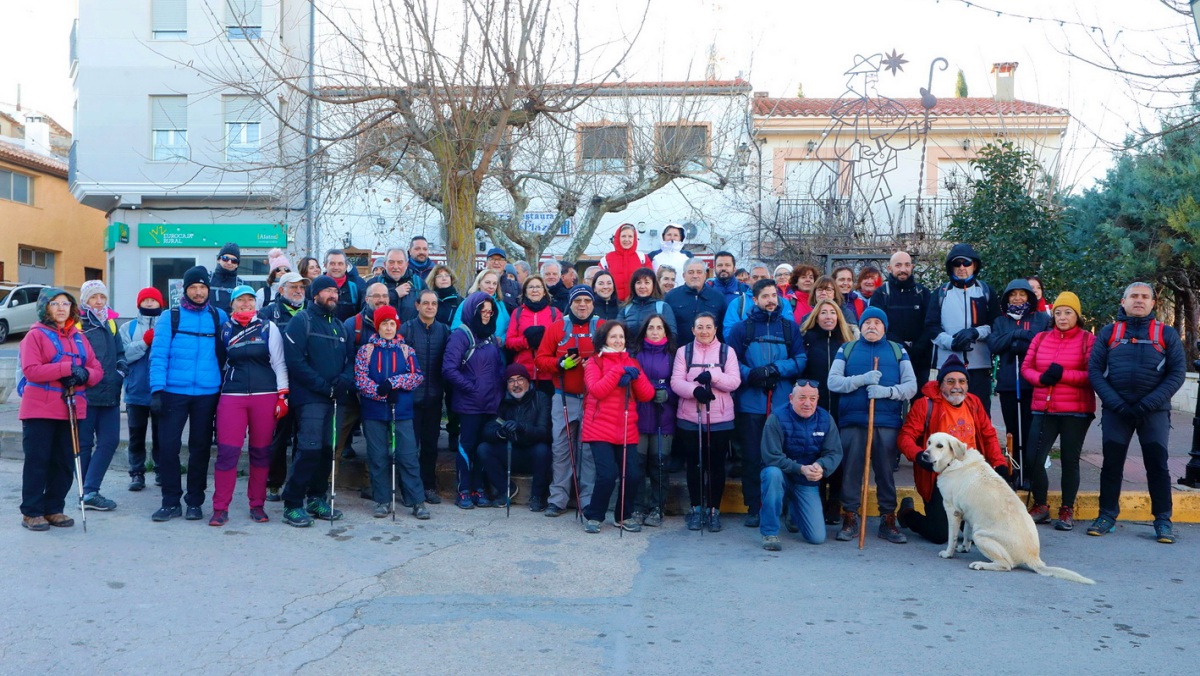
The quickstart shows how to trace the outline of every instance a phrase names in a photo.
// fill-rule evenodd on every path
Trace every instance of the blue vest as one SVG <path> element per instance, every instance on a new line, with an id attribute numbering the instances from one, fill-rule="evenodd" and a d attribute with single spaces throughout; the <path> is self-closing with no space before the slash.
<path id="1" fill-rule="evenodd" d="M 806 419 L 802 419 L 793 409 L 790 403 L 785 403 L 773 411 L 781 426 L 784 437 L 784 453 L 789 459 L 804 465 L 812 464 L 819 458 L 825 442 L 825 436 L 830 428 L 832 418 L 824 409 L 817 407 L 814 414 Z M 820 484 L 809 480 L 802 475 L 797 478 L 789 474 L 790 479 L 797 480 L 803 485 L 814 486 Z"/>
<path id="2" fill-rule="evenodd" d="M 894 386 L 900 383 L 900 366 L 892 346 L 886 339 L 872 343 L 859 339 L 851 352 L 849 361 L 845 364 L 844 373 L 847 377 L 864 374 L 872 370 L 874 358 L 879 357 L 879 370 L 882 375 L 879 386 Z M 866 385 L 851 393 L 841 395 L 839 403 L 839 425 L 867 427 L 869 415 L 869 402 Z M 903 423 L 901 402 L 889 399 L 878 399 L 875 405 L 875 426 L 898 429 Z M 839 359 L 844 355 L 845 345 L 839 349 Z M 907 355 L 902 352 L 901 360 L 907 360 Z"/>
<path id="3" fill-rule="evenodd" d="M 273 393 L 277 391 L 277 383 L 275 373 L 271 366 L 268 342 L 268 331 L 273 330 L 270 323 L 256 317 L 245 327 L 232 320 L 225 323 L 222 328 L 221 340 L 226 346 L 226 363 L 223 377 L 222 392 L 232 394 L 248 394 Z"/>

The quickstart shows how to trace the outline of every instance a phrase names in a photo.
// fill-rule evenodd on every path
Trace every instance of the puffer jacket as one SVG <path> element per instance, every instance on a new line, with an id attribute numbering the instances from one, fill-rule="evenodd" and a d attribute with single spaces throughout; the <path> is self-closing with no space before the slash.
<path id="1" fill-rule="evenodd" d="M 633 273 L 637 268 L 651 268 L 651 260 L 649 256 L 638 251 L 638 236 L 636 228 L 631 224 L 626 223 L 617 228 L 612 238 L 613 250 L 604 255 L 600 262 L 600 266 L 612 274 L 616 289 L 615 300 L 622 302 L 626 301 L 630 294 L 630 281 Z M 623 229 L 629 229 L 633 234 L 633 245 L 628 249 L 623 248 L 620 243 L 620 235 Z"/>
<path id="2" fill-rule="evenodd" d="M 220 328 L 229 318 L 224 311 L 218 310 L 216 324 L 208 306 L 197 311 L 180 308 L 179 335 L 173 335 L 171 324 L 171 310 L 164 311 L 156 325 L 154 337 L 150 352 L 150 388 L 152 392 L 163 391 L 181 395 L 196 396 L 218 394 L 222 383 L 222 365 L 218 360 L 217 341 Z"/>
<path id="3" fill-rule="evenodd" d="M 497 306 L 495 316 L 493 320 L 496 324 L 496 331 L 493 338 L 500 347 L 504 348 L 510 316 L 509 306 L 504 302 L 503 296 L 492 296 Z M 463 314 L 466 301 L 464 300 L 455 310 L 449 327 L 454 330 L 463 325 Z M 471 308 L 472 313 L 475 308 Z"/>
<path id="4" fill-rule="evenodd" d="M 741 384 L 740 367 L 736 351 L 729 347 L 724 370 L 718 368 L 721 343 L 717 339 L 706 345 L 696 342 L 692 344 L 693 353 L 691 361 L 693 366 L 689 368 L 687 356 L 688 346 L 681 347 L 676 351 L 672 370 L 671 387 L 679 397 L 677 408 L 678 419 L 695 425 L 699 424 L 694 390 L 698 385 L 695 381 L 696 376 L 705 370 L 711 373 L 711 387 L 715 398 L 708 406 L 704 423 L 709 424 L 708 413 L 711 413 L 711 423 L 725 423 L 734 421 L 735 410 L 732 394 Z"/>
<path id="5" fill-rule="evenodd" d="M 751 294 L 749 292 L 728 303 L 725 312 L 722 322 L 722 339 L 728 342 L 733 327 L 749 318 L 751 314 L 757 307 Z M 795 323 L 796 319 L 790 301 L 780 295 L 778 311 L 785 321 Z"/>
<path id="6" fill-rule="evenodd" d="M 424 379 L 413 348 L 397 339 L 389 340 L 374 334 L 367 344 L 360 347 L 357 352 L 354 366 L 355 384 L 360 396 L 361 417 L 365 420 L 412 420 L 414 412 L 414 401 L 413 392 Z M 388 397 L 379 395 L 378 388 L 386 379 L 393 389 L 393 403 L 388 403 Z"/>
<path id="7" fill-rule="evenodd" d="M 927 441 L 925 432 L 926 420 L 930 420 L 928 433 L 944 432 L 949 433 L 980 452 L 990 467 L 1007 466 L 1007 461 L 1003 455 L 997 434 L 980 400 L 976 395 L 968 393 L 962 405 L 970 414 L 973 421 L 974 435 L 969 438 L 963 438 L 953 429 L 942 428 L 938 421 L 956 418 L 955 409 L 942 397 L 939 382 L 929 381 L 923 385 L 921 392 L 924 396 L 915 400 L 898 435 L 898 446 L 901 453 L 912 462 L 924 450 Z M 938 475 L 914 464 L 914 478 L 915 486 L 924 501 L 929 501 Z M 929 405 L 935 407 L 930 411 Z"/>
<path id="8" fill-rule="evenodd" d="M 736 324 L 730 333 L 728 343 L 737 353 L 743 385 L 735 395 L 736 411 L 762 415 L 768 415 L 777 403 L 787 401 L 794 380 L 803 372 L 807 359 L 800 331 L 791 319 L 784 317 L 780 309 L 769 313 L 755 306 L 746 320 Z M 780 376 L 771 394 L 771 406 L 768 408 L 768 393 L 763 388 L 749 385 L 748 378 L 752 369 L 774 364 Z"/>
<path id="9" fill-rule="evenodd" d="M 119 336 L 114 320 L 108 319 L 101 321 L 96 319 L 91 311 L 85 310 L 81 317 L 80 326 L 104 372 L 104 377 L 100 382 L 88 390 L 89 403 L 95 406 L 116 406 L 120 404 L 122 384 L 124 379 L 122 373 L 128 370 L 123 344 Z"/>
<path id="10" fill-rule="evenodd" d="M 419 404 L 431 404 L 438 403 L 439 407 L 444 395 L 442 368 L 444 354 L 450 335 L 450 328 L 436 319 L 427 327 L 419 317 L 400 325 L 400 333 L 405 343 L 414 349 L 417 361 L 420 365 L 424 379 L 413 393 L 414 401 Z"/>
<path id="11" fill-rule="evenodd" d="M 21 397 L 18 416 L 20 420 L 35 419 L 68 420 L 69 414 L 62 392 L 60 380 L 70 375 L 72 365 L 84 366 L 89 374 L 87 387 L 77 387 L 76 409 L 79 420 L 87 417 L 88 389 L 99 383 L 104 376 L 103 370 L 87 340 L 81 340 L 86 356 L 75 356 L 78 348 L 74 337 L 80 333 L 75 325 L 69 324 L 65 332 L 61 332 L 43 322 L 39 322 L 26 333 L 19 346 L 19 358 L 23 376 L 27 382 Z M 59 353 L 48 333 L 57 333 L 64 354 L 58 361 L 54 361 Z M 39 314 L 46 315 L 41 310 L 44 303 L 39 299 Z M 56 295 L 43 292 L 42 297 Z"/>
<path id="12" fill-rule="evenodd" d="M 693 341 L 692 327 L 696 316 L 705 311 L 714 314 L 718 336 L 723 335 L 722 324 L 726 306 L 725 297 L 720 291 L 706 284 L 698 290 L 683 284 L 673 289 L 664 296 L 664 301 L 672 308 L 679 330 L 676 336 L 676 341 L 680 346 Z"/>
<path id="13" fill-rule="evenodd" d="M 1029 308 L 1019 319 L 1015 319 L 1010 315 L 1003 312 L 1005 302 L 1012 291 L 1017 290 L 1026 291 L 1030 299 L 1035 298 L 1032 289 L 1026 280 L 1020 279 L 1010 283 L 1002 296 L 1001 305 L 1002 314 L 995 319 L 990 333 L 986 341 L 991 353 L 1000 357 L 996 380 L 995 392 L 1014 392 L 1018 390 L 1017 373 L 1034 337 L 1050 328 L 1051 320 L 1048 315 L 1036 309 L 1036 303 L 1031 303 Z M 1022 380 L 1019 391 L 1026 395 L 1032 388 L 1031 382 Z"/>
<path id="14" fill-rule="evenodd" d="M 838 419 L 840 427 L 855 426 L 866 426 L 869 422 L 870 400 L 868 396 L 868 385 L 857 385 L 854 379 L 874 369 L 874 361 L 878 359 L 878 369 L 882 375 L 879 385 L 891 388 L 891 397 L 876 400 L 874 423 L 877 427 L 896 429 L 903 424 L 903 405 L 917 393 L 918 387 L 914 370 L 906 351 L 901 348 L 898 360 L 892 342 L 882 339 L 872 343 L 862 338 L 844 345 L 839 351 L 828 374 L 828 382 L 830 390 L 841 394 Z M 845 353 L 849 347 L 850 352 L 848 360 Z"/>
<path id="15" fill-rule="evenodd" d="M 1095 412 L 1095 394 L 1088 377 L 1088 361 L 1095 342 L 1095 335 L 1076 326 L 1065 332 L 1055 328 L 1035 336 L 1027 351 L 1022 370 L 1023 380 L 1033 384 L 1031 403 L 1033 411 L 1055 414 L 1090 414 Z M 1058 363 L 1063 369 L 1062 379 L 1053 386 L 1041 385 L 1040 379 L 1050 365 Z"/>
<path id="16" fill-rule="evenodd" d="M 626 352 L 600 352 L 584 364 L 584 378 L 586 389 L 581 439 L 585 442 L 605 442 L 613 444 L 638 444 L 637 403 L 650 401 L 654 396 L 654 387 L 645 375 L 637 361 Z M 636 367 L 641 374 L 630 383 L 629 390 L 618 385 L 626 367 Z"/>
<path id="17" fill-rule="evenodd" d="M 617 295 L 615 293 L 606 299 L 596 295 L 594 301 L 594 315 L 598 317 L 603 321 L 615 320 L 618 318 L 621 308 Z"/>
<path id="18" fill-rule="evenodd" d="M 828 373 L 844 341 L 839 330 L 827 331 L 815 325 L 803 337 L 806 355 L 806 366 L 801 378 L 818 381 L 819 391 L 819 405 L 832 415 L 837 423 L 840 394 L 830 392 L 828 385 Z"/>
<path id="19" fill-rule="evenodd" d="M 482 436 L 483 441 L 505 443 L 510 440 L 516 447 L 526 447 L 540 443 L 550 444 L 552 440 L 551 413 L 553 406 L 549 397 L 544 393 L 529 389 L 521 399 L 517 399 L 506 392 L 496 417 L 506 421 L 511 420 L 517 422 L 517 430 L 510 438 L 500 437 L 501 423 L 496 419 L 490 420 L 485 424 Z"/>
<path id="20" fill-rule="evenodd" d="M 497 412 L 502 395 L 505 391 L 503 373 L 505 366 L 503 355 L 494 335 L 482 340 L 473 334 L 468 326 L 464 325 L 451 331 L 443 358 L 442 369 L 443 379 L 452 391 L 452 411 L 462 414 L 493 414 Z M 474 292 L 463 302 L 459 309 L 469 318 L 474 315 L 480 305 L 487 296 L 484 292 Z M 493 322 L 498 321 L 498 315 L 494 315 Z M 503 303 L 494 303 L 502 308 Z"/>
<path id="21" fill-rule="evenodd" d="M 655 314 L 661 314 L 673 337 L 679 334 L 674 312 L 664 299 L 649 297 L 633 297 L 620 310 L 616 318 L 626 326 L 628 335 L 635 335 L 639 332 L 645 321 Z"/>
<path id="22" fill-rule="evenodd" d="M 526 367 L 534 381 L 550 381 L 553 373 L 537 369 L 535 354 L 540 344 L 531 345 L 524 335 L 526 329 L 536 326 L 543 327 L 547 333 L 552 325 L 562 323 L 562 312 L 548 303 L 537 312 L 525 304 L 519 305 L 510 317 L 504 346 L 516 353 L 515 362 Z M 541 337 L 545 338 L 546 332 Z"/>
<path id="23" fill-rule="evenodd" d="M 652 401 L 638 404 L 638 430 L 643 434 L 658 434 L 671 435 L 675 433 L 676 410 L 678 397 L 670 387 L 674 355 L 668 352 L 666 343 L 658 346 L 644 341 L 638 352 L 634 355 L 641 367 L 644 374 L 656 391 L 661 389 L 667 391 L 667 400 L 661 404 L 656 404 Z"/>
<path id="24" fill-rule="evenodd" d="M 1113 347 L 1108 346 L 1116 324 L 1105 325 L 1097 336 L 1089 359 L 1088 372 L 1091 384 L 1106 409 L 1111 409 L 1123 403 L 1130 405 L 1144 403 L 1152 411 L 1170 411 L 1171 397 L 1183 386 L 1187 366 L 1183 346 L 1179 336 L 1173 327 L 1164 325 L 1162 331 L 1163 353 L 1158 352 L 1150 338 L 1150 321 L 1156 317 L 1153 312 L 1142 318 L 1128 317 L 1122 308 L 1118 313 L 1117 322 L 1125 322 L 1124 340 Z"/>
<path id="25" fill-rule="evenodd" d="M 154 328 L 160 316 L 143 315 L 139 313 L 138 318 L 123 325 L 119 330 L 129 370 L 124 382 L 124 400 L 127 405 L 149 406 L 151 402 L 151 393 L 149 380 L 150 364 L 149 352 L 150 348 L 145 342 L 144 337 L 146 332 Z"/>
<path id="26" fill-rule="evenodd" d="M 940 368 L 951 354 L 958 354 L 969 370 L 991 368 L 991 354 L 986 341 L 994 321 L 1000 314 L 999 300 L 993 290 L 978 277 L 983 266 L 982 260 L 969 244 L 959 244 L 952 247 L 945 260 L 946 272 L 951 279 L 932 292 L 925 320 L 926 338 L 932 340 L 935 350 L 934 368 Z M 965 328 L 975 328 L 980 335 L 966 352 L 955 352 L 951 349 L 954 335 Z M 959 280 L 954 277 L 951 261 L 957 258 L 968 258 L 976 262 L 976 274 L 968 280 Z"/>
<path id="27" fill-rule="evenodd" d="M 361 310 L 365 301 L 365 290 L 366 286 L 356 267 L 348 264 L 345 280 L 338 289 L 339 293 L 337 306 L 335 314 L 340 321 L 344 321 Z"/>
<path id="28" fill-rule="evenodd" d="M 213 271 L 210 278 L 210 295 L 209 302 L 215 307 L 224 312 L 228 313 L 231 305 L 233 290 L 245 283 L 238 274 L 240 268 L 230 272 L 218 264 Z"/>
<path id="29" fill-rule="evenodd" d="M 386 272 L 365 280 L 364 287 L 368 287 L 375 283 L 383 283 L 388 290 L 390 305 L 397 310 L 400 323 L 406 322 L 417 317 L 417 310 L 416 303 L 421 291 L 426 288 L 424 281 L 420 276 L 416 275 L 411 266 L 399 280 L 391 278 Z M 402 298 L 397 293 L 397 287 L 406 283 L 411 284 L 411 288 L 408 294 Z"/>
<path id="30" fill-rule="evenodd" d="M 338 383 L 347 388 L 353 387 L 353 373 L 354 353 L 342 321 L 337 319 L 335 312 L 327 312 L 317 303 L 310 303 L 308 307 L 290 320 L 284 333 L 284 343 L 286 364 L 289 377 L 291 406 L 297 406 L 307 403 L 330 403 L 333 390 Z"/>

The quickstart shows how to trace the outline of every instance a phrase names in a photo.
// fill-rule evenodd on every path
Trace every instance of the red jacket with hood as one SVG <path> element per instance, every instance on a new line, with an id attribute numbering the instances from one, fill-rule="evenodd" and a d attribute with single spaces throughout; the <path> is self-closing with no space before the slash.
<path id="1" fill-rule="evenodd" d="M 638 437 L 636 403 L 649 401 L 654 397 L 655 389 L 643 372 L 631 384 L 628 398 L 625 388 L 619 386 L 619 380 L 624 373 L 625 367 L 632 366 L 641 371 L 639 363 L 625 351 L 617 352 L 600 352 L 587 361 L 583 368 L 586 391 L 581 439 L 585 442 L 605 442 L 619 445 L 623 443 L 637 445 Z"/>
<path id="2" fill-rule="evenodd" d="M 925 424 L 928 416 L 929 424 L 928 433 L 948 432 L 982 454 L 989 466 L 995 467 L 1008 465 L 1003 455 L 995 429 L 980 400 L 976 395 L 968 393 L 963 405 L 971 415 L 974 431 L 973 438 L 962 438 L 953 428 L 943 428 L 938 422 L 953 418 L 955 409 L 942 397 L 939 382 L 930 380 L 922 386 L 921 392 L 924 396 L 914 401 L 906 420 L 898 436 L 899 449 L 909 461 L 914 461 L 917 455 L 925 450 L 926 440 Z M 914 479 L 916 488 L 924 501 L 929 502 L 938 475 L 914 464 Z M 933 411 L 927 416 L 930 404 L 934 407 Z"/>
<path id="3" fill-rule="evenodd" d="M 639 268 L 651 268 L 651 262 L 648 256 L 637 251 L 638 243 L 637 231 L 634 225 L 627 223 L 617 228 L 612 240 L 614 250 L 604 255 L 600 262 L 601 267 L 609 271 L 614 279 L 618 299 L 623 303 L 627 300 L 630 294 L 630 283 L 633 272 Z M 632 232 L 634 240 L 631 247 L 627 249 L 622 248 L 620 242 L 620 233 L 627 228 Z"/>

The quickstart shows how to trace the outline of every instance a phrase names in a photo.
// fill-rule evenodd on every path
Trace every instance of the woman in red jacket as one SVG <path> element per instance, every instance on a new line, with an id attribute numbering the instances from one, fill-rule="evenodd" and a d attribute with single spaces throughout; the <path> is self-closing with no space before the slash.
<path id="1" fill-rule="evenodd" d="M 525 366 L 531 376 L 531 386 L 551 397 L 555 393 L 552 379 L 553 373 L 538 369 L 535 362 L 535 355 L 548 326 L 562 322 L 562 313 L 551 305 L 552 300 L 544 280 L 540 275 L 533 274 L 527 277 L 522 287 L 522 304 L 515 309 L 509 319 L 505 347 L 516 353 L 515 362 Z"/>
<path id="2" fill-rule="evenodd" d="M 592 344 L 602 347 L 584 364 L 584 380 L 586 388 L 582 429 L 582 441 L 590 444 L 595 461 L 595 481 L 590 503 L 584 509 L 585 533 L 599 533 L 618 477 L 623 481 L 622 495 L 617 504 L 616 526 L 632 532 L 641 531 L 641 524 L 630 517 L 639 503 L 639 488 L 644 480 L 638 453 L 637 403 L 650 401 L 656 392 L 638 363 L 626 350 L 625 327 L 619 321 L 606 321 L 597 330 Z"/>
<path id="3" fill-rule="evenodd" d="M 633 272 L 639 268 L 651 268 L 651 262 L 648 256 L 638 251 L 638 240 L 636 226 L 630 223 L 620 225 L 613 237 L 613 251 L 608 252 L 600 261 L 600 266 L 612 274 L 618 300 L 621 304 L 627 300 L 630 292 L 630 282 Z"/>
<path id="4" fill-rule="evenodd" d="M 1061 434 L 1062 500 L 1055 529 L 1067 531 L 1073 528 L 1074 505 L 1079 485 L 1079 463 L 1082 444 L 1095 412 L 1095 397 L 1087 372 L 1090 355 L 1096 336 L 1080 327 L 1080 301 L 1074 293 L 1064 292 L 1056 299 L 1053 309 L 1054 329 L 1037 334 L 1029 346 L 1022 370 L 1022 377 L 1034 385 L 1032 400 L 1033 418 L 1029 438 L 1037 441 L 1037 448 L 1025 469 L 1030 474 L 1034 503 L 1029 513 L 1036 523 L 1050 523 L 1050 513 L 1047 501 L 1048 481 L 1045 465 L 1052 444 Z"/>

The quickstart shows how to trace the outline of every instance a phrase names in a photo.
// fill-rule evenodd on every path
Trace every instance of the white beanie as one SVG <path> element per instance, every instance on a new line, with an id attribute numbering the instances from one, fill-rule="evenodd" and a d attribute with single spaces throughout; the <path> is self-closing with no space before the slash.
<path id="1" fill-rule="evenodd" d="M 79 296 L 81 305 L 86 305 L 90 297 L 96 294 L 102 294 L 108 297 L 109 295 L 108 290 L 103 281 L 97 280 L 90 280 L 85 282 L 81 287 Z"/>

